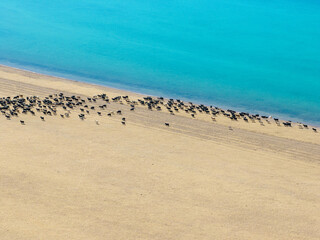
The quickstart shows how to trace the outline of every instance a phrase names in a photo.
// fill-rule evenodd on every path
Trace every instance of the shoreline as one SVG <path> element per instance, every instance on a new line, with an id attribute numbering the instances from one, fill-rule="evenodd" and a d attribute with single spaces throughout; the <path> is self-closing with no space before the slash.
<path id="1" fill-rule="evenodd" d="M 199 100 L 192 98 L 186 98 L 182 97 L 164 94 L 158 94 L 157 90 L 147 89 L 139 89 L 133 86 L 128 86 L 121 84 L 114 83 L 110 81 L 104 82 L 100 80 L 90 77 L 83 77 L 69 73 L 61 73 L 44 69 L 44 70 L 39 67 L 31 65 L 27 66 L 10 62 L 7 62 L 8 65 L 0 63 L 0 66 L 7 67 L 19 70 L 31 72 L 31 73 L 54 77 L 60 79 L 77 82 L 90 84 L 95 85 L 126 92 L 143 96 L 144 95 L 148 95 L 156 97 L 161 96 L 168 99 L 172 98 L 176 99 L 180 99 L 186 102 L 192 102 L 196 104 L 203 104 L 207 106 L 216 106 L 223 109 L 230 109 L 234 110 L 238 112 L 247 112 L 251 114 L 256 114 L 270 116 L 280 119 L 284 121 L 290 121 L 296 123 L 307 124 L 314 127 L 320 127 L 320 122 L 316 123 L 312 121 L 305 120 L 280 113 L 273 114 L 262 111 L 249 110 L 240 107 L 236 108 L 222 104 L 217 103 L 211 104 L 207 102 Z"/>
<path id="2" fill-rule="evenodd" d="M 303 127 L 304 124 L 294 123 L 296 122 L 290 122 L 291 128 L 283 127 L 289 122 L 281 119 L 277 120 L 277 118 L 268 118 L 268 116 L 257 115 L 245 113 L 249 116 L 239 116 L 240 112 L 233 111 L 229 112 L 224 109 L 218 108 L 216 109 L 221 109 L 217 119 L 213 122 L 223 126 L 241 129 L 248 131 L 286 138 L 315 143 L 319 143 L 320 129 L 312 125 L 307 125 L 307 128 Z M 75 93 L 85 96 L 92 96 L 107 92 L 109 96 L 114 97 L 124 95 L 128 95 L 135 100 L 142 99 L 145 95 L 133 92 L 91 83 L 47 75 L 45 74 L 9 67 L 4 65 L 0 65 L 0 76 L 4 77 L 11 81 L 16 81 L 17 80 L 26 84 L 38 85 L 42 87 L 56 89 L 60 89 L 64 92 Z M 196 117 L 199 120 L 212 123 L 211 112 L 209 116 L 204 116 L 201 114 Z M 232 114 L 236 113 L 239 119 L 235 121 L 229 116 Z M 190 113 L 186 114 L 180 112 L 177 115 L 190 118 Z M 303 134 L 307 136 L 300 136 L 302 132 L 300 131 L 304 131 Z M 311 130 L 306 132 L 302 129 Z M 7 71 L 7 76 L 2 76 L 6 73 Z M 197 106 L 207 106 L 201 104 Z M 313 128 L 316 132 L 311 132 Z M 54 92 L 50 92 L 51 95 Z"/>

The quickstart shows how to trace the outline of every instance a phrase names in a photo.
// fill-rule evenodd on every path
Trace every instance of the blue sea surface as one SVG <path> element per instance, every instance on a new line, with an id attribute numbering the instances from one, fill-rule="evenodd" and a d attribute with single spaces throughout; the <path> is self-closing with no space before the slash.
<path id="1" fill-rule="evenodd" d="M 21 0 L 0 0 L 0 63 L 40 72 L 44 72 L 57 76 L 66 76 L 73 79 L 93 82 L 143 93 L 183 99 L 210 105 L 215 105 L 255 113 L 261 113 L 309 123 L 320 126 L 320 2 L 315 0 L 175 0 L 168 1 L 150 0 Z"/>

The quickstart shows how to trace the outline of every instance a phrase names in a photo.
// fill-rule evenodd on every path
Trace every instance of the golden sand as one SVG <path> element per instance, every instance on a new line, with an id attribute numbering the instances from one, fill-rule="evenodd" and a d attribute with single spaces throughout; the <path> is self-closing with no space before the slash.
<path id="1" fill-rule="evenodd" d="M 37 112 L 35 116 L 28 114 L 7 120 L 0 113 L 0 239 L 105 239 L 302 239 L 320 239 L 320 133 L 316 133 L 310 128 L 301 130 L 296 123 L 290 128 L 263 120 L 263 126 L 258 122 L 234 121 L 219 115 L 214 123 L 208 115 L 197 113 L 194 119 L 189 114 L 180 112 L 173 115 L 166 111 L 151 111 L 142 106 L 136 107 L 135 111 L 130 111 L 130 106 L 113 101 L 100 116 L 92 113 L 82 122 L 78 116 L 79 110 L 74 110 L 68 119 L 58 116 L 46 116 L 42 122 Z M 66 95 L 78 95 L 85 98 L 105 92 L 108 96 L 129 95 L 130 99 L 139 99 L 141 95 L 110 88 L 67 80 L 0 66 L 0 97 L 14 96 L 20 94 L 27 96 L 36 95 L 43 98 L 49 95 L 62 92 Z M 120 110 L 124 114 L 107 117 L 107 112 Z M 121 124 L 122 117 L 126 117 L 126 125 Z M 170 123 L 170 127 L 165 127 L 164 122 Z M 20 125 L 20 120 L 25 121 L 25 125 Z"/>

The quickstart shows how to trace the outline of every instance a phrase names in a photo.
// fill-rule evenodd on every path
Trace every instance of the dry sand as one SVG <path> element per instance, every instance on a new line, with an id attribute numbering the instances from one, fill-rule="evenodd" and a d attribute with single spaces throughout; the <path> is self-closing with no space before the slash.
<path id="1" fill-rule="evenodd" d="M 320 239 L 320 133 L 315 133 L 310 129 L 299 129 L 297 124 L 291 128 L 265 123 L 263 127 L 258 123 L 233 122 L 225 117 L 218 117 L 216 123 L 204 114 L 198 114 L 195 119 L 186 114 L 171 115 L 167 112 L 150 111 L 143 107 L 138 107 L 131 113 L 128 106 L 117 103 L 110 103 L 108 110 L 122 110 L 123 116 L 101 117 L 92 114 L 82 122 L 74 112 L 69 119 L 62 119 L 58 116 L 47 117 L 45 122 L 29 114 L 8 120 L 0 114 L 0 239 L 60 239 L 197 239 Z M 133 100 L 142 96 L 119 90 L 42 75 L 0 66 L 0 97 L 13 96 L 18 94 L 44 96 L 61 92 L 71 95 L 91 96 L 104 93 L 110 96 L 129 95 Z M 128 121 L 125 127 L 120 122 L 124 115 Z M 21 125 L 19 120 L 24 120 L 27 125 Z M 164 122 L 170 122 L 170 127 L 164 126 Z"/>

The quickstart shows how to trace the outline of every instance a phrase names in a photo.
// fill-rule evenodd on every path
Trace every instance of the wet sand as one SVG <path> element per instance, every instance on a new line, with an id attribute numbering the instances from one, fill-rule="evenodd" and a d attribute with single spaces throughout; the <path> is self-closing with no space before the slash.
<path id="1" fill-rule="evenodd" d="M 248 121 L 241 119 L 234 121 L 219 113 L 213 122 L 211 115 L 197 111 L 194 117 L 184 111 L 170 113 L 165 107 L 158 111 L 139 104 L 130 112 L 131 106 L 123 100 L 108 103 L 106 109 L 98 110 L 101 101 L 87 103 L 95 108 L 83 120 L 79 119 L 80 108 L 72 109 L 69 119 L 60 117 L 64 110 L 59 108 L 56 116 L 48 116 L 38 112 L 34 116 L 29 113 L 8 119 L 0 113 L 0 233 L 1 239 L 320 239 L 320 133 L 314 132 L 310 126 L 300 129 L 299 124 L 292 123 L 292 127 L 285 127 L 281 121 L 279 127 L 274 120 Z M 50 95 L 62 93 L 66 96 L 78 96 L 83 99 L 104 93 L 110 98 L 129 95 L 130 101 L 137 101 L 145 96 L 106 87 L 67 80 L 0 66 L 0 97 L 21 95 L 25 97 L 37 95 L 41 100 Z M 121 109 L 121 116 L 115 113 Z M 97 111 L 101 111 L 102 115 L 98 116 Z M 121 121 L 125 117 L 125 126 Z M 114 112 L 111 117 L 106 114 Z M 39 117 L 44 116 L 45 122 Z"/>

